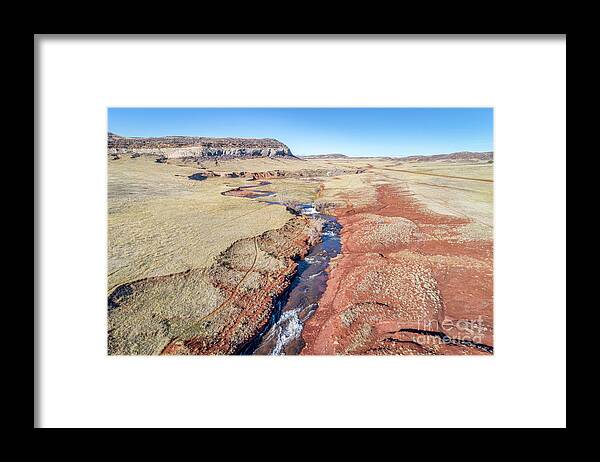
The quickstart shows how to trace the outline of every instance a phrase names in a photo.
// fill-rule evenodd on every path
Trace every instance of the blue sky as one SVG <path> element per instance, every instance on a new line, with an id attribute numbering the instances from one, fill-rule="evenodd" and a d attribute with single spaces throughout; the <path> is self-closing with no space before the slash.
<path id="1" fill-rule="evenodd" d="M 275 138 L 286 144 L 297 155 L 340 153 L 352 156 L 403 156 L 415 154 L 430 154 L 460 151 L 493 151 L 493 108 L 108 108 L 108 126 L 110 131 L 123 136 L 151 136 L 184 135 L 198 136 Z"/>

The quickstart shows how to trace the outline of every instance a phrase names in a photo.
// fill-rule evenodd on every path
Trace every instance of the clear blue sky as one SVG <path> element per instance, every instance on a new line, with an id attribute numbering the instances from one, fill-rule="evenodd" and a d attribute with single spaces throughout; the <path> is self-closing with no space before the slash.
<path id="1" fill-rule="evenodd" d="M 493 151 L 493 108 L 252 108 L 108 108 L 108 126 L 110 131 L 123 136 L 151 136 L 184 135 L 198 136 L 275 138 L 286 144 L 297 155 L 340 153 L 353 156 L 430 154 L 460 151 Z"/>

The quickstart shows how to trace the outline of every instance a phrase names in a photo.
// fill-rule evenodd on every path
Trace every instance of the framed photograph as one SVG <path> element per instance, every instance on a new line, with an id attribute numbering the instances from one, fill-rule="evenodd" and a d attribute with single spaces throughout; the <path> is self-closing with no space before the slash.
<path id="1" fill-rule="evenodd" d="M 36 222 L 35 395 L 35 427 L 359 427 L 566 427 L 566 36 L 233 36 L 39 36 L 35 37 Z M 265 401 L 284 401 L 292 411 L 278 417 L 264 411 Z M 179 63 L 148 68 L 146 62 Z M 445 409 L 443 423 L 435 417 L 440 406 Z"/>
<path id="2" fill-rule="evenodd" d="M 108 112 L 108 355 L 462 355 L 493 354 L 493 108 L 110 108 Z"/>

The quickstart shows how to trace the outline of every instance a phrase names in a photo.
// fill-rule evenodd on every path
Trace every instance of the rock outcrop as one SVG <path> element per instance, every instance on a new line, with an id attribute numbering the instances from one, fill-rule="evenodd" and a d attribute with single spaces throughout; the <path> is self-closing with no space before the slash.
<path id="1" fill-rule="evenodd" d="M 163 156 L 167 158 L 202 158 L 217 157 L 225 159 L 230 158 L 275 157 L 294 157 L 288 146 L 275 139 L 267 138 L 263 139 L 253 138 L 222 138 L 179 136 L 153 137 L 144 138 L 140 137 L 124 137 L 108 132 L 108 153 L 113 156 L 118 154 Z"/>

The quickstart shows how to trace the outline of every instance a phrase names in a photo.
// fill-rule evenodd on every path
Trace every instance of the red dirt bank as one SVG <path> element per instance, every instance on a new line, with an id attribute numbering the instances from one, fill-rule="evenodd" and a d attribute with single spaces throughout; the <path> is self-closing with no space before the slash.
<path id="1" fill-rule="evenodd" d="M 460 228 L 470 222 L 465 218 L 433 213 L 418 203 L 408 191 L 386 185 L 378 187 L 376 200 L 368 206 L 356 209 L 349 207 L 336 210 L 335 214 L 342 225 L 342 253 L 332 265 L 327 288 L 314 315 L 304 324 L 303 337 L 306 344 L 301 354 L 489 354 L 493 351 L 492 310 L 493 286 L 492 282 L 493 248 L 491 241 L 469 240 L 461 237 Z"/>

